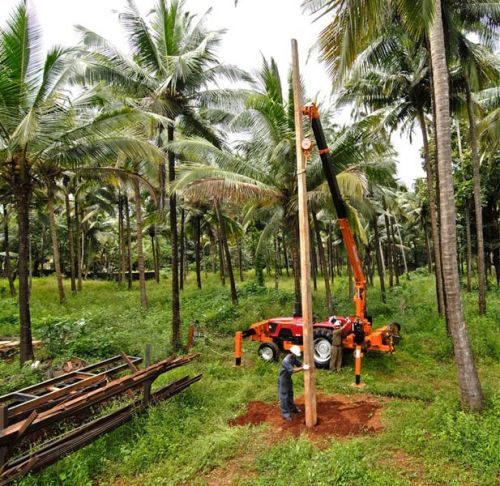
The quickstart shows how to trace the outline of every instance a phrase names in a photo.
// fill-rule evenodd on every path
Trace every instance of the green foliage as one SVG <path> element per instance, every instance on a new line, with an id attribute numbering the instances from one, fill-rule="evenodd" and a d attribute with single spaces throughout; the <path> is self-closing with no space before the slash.
<path id="1" fill-rule="evenodd" d="M 154 386 L 162 386 L 176 377 L 203 372 L 203 380 L 173 400 L 162 403 L 80 451 L 72 454 L 39 474 L 23 480 L 21 485 L 50 484 L 111 484 L 122 481 L 131 484 L 174 484 L 207 485 L 214 469 L 219 472 L 230 463 L 237 463 L 238 479 L 234 484 L 249 485 L 349 484 L 406 485 L 415 483 L 493 485 L 498 462 L 500 397 L 496 391 L 499 371 L 495 339 L 495 313 L 499 306 L 498 292 L 489 292 L 489 311 L 483 318 L 475 315 L 476 295 L 464 298 L 467 322 L 488 405 L 480 415 L 460 412 L 455 367 L 444 323 L 435 313 L 433 278 L 420 271 L 411 273 L 411 280 L 388 292 L 387 304 L 380 303 L 377 289 L 368 289 L 369 308 L 377 326 L 395 320 L 401 323 L 403 339 L 394 355 L 368 353 L 363 362 L 363 380 L 367 385 L 365 391 L 388 399 L 383 406 L 383 432 L 345 440 L 328 439 L 319 449 L 304 437 L 278 441 L 266 427 L 230 427 L 228 421 L 244 412 L 250 400 L 275 402 L 278 365 L 256 360 L 257 343 L 245 341 L 242 368 L 233 367 L 233 332 L 266 317 L 290 314 L 293 304 L 293 278 L 282 277 L 279 290 L 261 287 L 249 279 L 239 286 L 239 305 L 229 306 L 229 289 L 220 285 L 217 274 L 203 281 L 203 291 L 196 289 L 194 275 L 190 274 L 182 297 L 183 337 L 189 323 L 198 320 L 194 349 L 201 357 L 187 368 L 163 375 Z M 170 328 L 168 281 L 148 282 L 150 308 L 146 313 L 139 308 L 137 284 L 132 292 L 111 282 L 84 282 L 84 291 L 60 306 L 54 293 L 54 279 L 34 279 L 33 296 L 34 338 L 44 337 L 46 346 L 37 352 L 37 357 L 54 356 L 56 361 L 78 356 L 92 362 L 120 351 L 141 355 L 147 342 L 152 344 L 155 361 L 169 354 Z M 0 366 L 1 394 L 44 379 L 40 371 L 4 362 Z M 316 374 L 319 393 L 351 393 L 353 358 L 347 353 L 343 371 L 337 376 L 321 370 Z M 352 309 L 345 278 L 336 278 L 333 292 L 339 313 L 348 314 Z M 325 316 L 322 281 L 317 292 L 313 293 L 315 315 Z M 15 299 L 0 300 L 0 317 L 15 315 Z M 296 396 L 303 394 L 302 379 L 295 377 Z"/>

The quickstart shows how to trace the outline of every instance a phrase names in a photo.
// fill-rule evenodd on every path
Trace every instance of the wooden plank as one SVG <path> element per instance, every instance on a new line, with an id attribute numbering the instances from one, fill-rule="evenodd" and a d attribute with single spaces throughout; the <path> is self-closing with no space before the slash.
<path id="1" fill-rule="evenodd" d="M 301 271 L 302 313 L 303 321 L 303 331 L 304 363 L 310 367 L 304 373 L 305 418 L 307 427 L 312 427 L 316 425 L 317 421 L 315 376 L 314 370 L 313 337 L 312 300 L 310 284 L 310 237 L 308 212 L 306 176 L 306 162 L 302 147 L 302 141 L 304 140 L 302 108 L 303 104 L 301 90 L 299 62 L 297 41 L 293 38 L 292 43 L 293 92 L 294 98 L 295 132 L 296 144 L 299 224 Z"/>
<path id="2" fill-rule="evenodd" d="M 199 354 L 191 354 L 181 358 L 169 358 L 152 366 L 145 370 L 139 370 L 137 373 L 119 378 L 109 383 L 103 387 L 89 392 L 82 396 L 76 397 L 62 404 L 59 404 L 39 414 L 30 426 L 30 431 L 41 430 L 45 427 L 59 420 L 62 420 L 91 406 L 96 405 L 110 398 L 126 392 L 128 390 L 142 385 L 149 380 L 154 381 L 159 375 L 164 373 L 171 369 L 187 364 L 193 360 Z M 11 425 L 2 431 L 0 431 L 0 446 L 8 444 L 14 438 L 22 426 L 19 422 Z"/>
<path id="3" fill-rule="evenodd" d="M 121 352 L 121 355 L 123 359 L 127 364 L 133 373 L 135 373 L 139 370 L 138 369 L 135 365 L 130 359 L 124 352 Z"/>
<path id="4" fill-rule="evenodd" d="M 103 380 L 102 376 L 98 375 L 94 376 L 90 375 L 84 379 L 79 378 L 79 381 L 61 388 L 54 387 L 50 387 L 53 391 L 50 392 L 39 397 L 20 404 L 9 409 L 9 415 L 11 418 L 40 406 L 56 400 L 66 395 L 70 395 L 71 393 L 84 388 L 87 388 Z"/>

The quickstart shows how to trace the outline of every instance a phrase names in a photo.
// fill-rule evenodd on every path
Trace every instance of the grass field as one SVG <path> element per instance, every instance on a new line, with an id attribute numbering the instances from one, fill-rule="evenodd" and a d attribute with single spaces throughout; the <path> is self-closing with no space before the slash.
<path id="1" fill-rule="evenodd" d="M 262 318 L 290 314 L 293 302 L 292 279 L 282 279 L 279 290 L 258 288 L 249 276 L 239 287 L 240 304 L 232 307 L 228 288 L 221 288 L 216 277 L 210 274 L 202 292 L 196 289 L 192 274 L 182 297 L 184 336 L 188 325 L 197 319 L 201 335 L 196 341 L 194 349 L 202 354 L 193 365 L 162 377 L 162 383 L 182 373 L 203 372 L 203 380 L 172 400 L 157 406 L 127 424 L 37 475 L 23 479 L 22 485 L 111 485 L 198 485 L 209 484 L 266 485 L 330 485 L 497 484 L 500 460 L 500 343 L 498 329 L 500 294 L 497 289 L 489 291 L 487 316 L 476 316 L 476 294 L 464 295 L 467 322 L 488 406 L 480 415 L 460 412 L 455 366 L 444 322 L 435 315 L 433 278 L 416 271 L 389 294 L 387 304 L 381 303 L 377 289 L 369 289 L 369 310 L 378 325 L 395 320 L 401 323 L 404 338 L 394 355 L 368 354 L 363 364 L 364 393 L 389 397 L 382 410 L 383 432 L 339 440 L 334 438 L 319 448 L 304 437 L 276 441 L 267 427 L 230 427 L 228 421 L 245 411 L 248 400 L 275 401 L 278 364 L 267 365 L 255 359 L 257 345 L 245 342 L 244 365 L 239 369 L 232 366 L 232 332 Z M 146 343 L 151 343 L 155 361 L 170 354 L 169 280 L 164 279 L 161 284 L 148 283 L 149 311 L 140 311 L 138 290 L 129 291 L 111 282 L 84 282 L 84 291 L 63 306 L 58 305 L 54 279 L 34 280 L 32 311 L 34 337 L 45 339 L 46 345 L 38 352 L 37 359 L 53 358 L 53 365 L 77 355 L 91 362 L 122 351 L 142 355 Z M 41 379 L 39 371 L 20 370 L 17 363 L 0 363 L 0 392 L 5 393 Z M 348 360 L 340 376 L 321 371 L 316 374 L 320 393 L 357 394 L 350 385 L 353 379 L 352 364 Z M 5 281 L 0 281 L 0 335 L 17 335 L 17 301 L 7 296 Z M 348 314 L 352 308 L 347 295 L 346 281 L 337 277 L 333 290 L 339 314 Z M 322 286 L 314 295 L 315 314 L 325 316 Z M 296 395 L 302 394 L 301 377 L 295 377 Z"/>

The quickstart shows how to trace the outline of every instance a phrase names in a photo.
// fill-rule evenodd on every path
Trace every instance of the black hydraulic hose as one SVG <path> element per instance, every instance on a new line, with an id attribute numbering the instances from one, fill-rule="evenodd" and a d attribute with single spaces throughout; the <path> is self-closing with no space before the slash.
<path id="1" fill-rule="evenodd" d="M 324 173 L 328 184 L 336 211 L 339 219 L 347 219 L 347 212 L 345 204 L 340 193 L 336 177 L 332 169 L 331 158 L 329 155 L 328 148 L 322 127 L 321 122 L 319 118 L 312 118 L 311 123 L 313 131 L 319 151 Z"/>

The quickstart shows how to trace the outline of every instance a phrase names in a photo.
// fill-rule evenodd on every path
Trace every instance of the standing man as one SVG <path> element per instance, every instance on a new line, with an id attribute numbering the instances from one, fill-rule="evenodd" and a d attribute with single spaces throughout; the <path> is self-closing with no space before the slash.
<path id="1" fill-rule="evenodd" d="M 284 419 L 288 421 L 292 420 L 291 413 L 300 413 L 300 409 L 295 405 L 294 400 L 292 374 L 301 371 L 309 369 L 309 365 L 303 365 L 297 358 L 301 356 L 300 346 L 294 345 L 290 347 L 290 352 L 282 361 L 278 381 L 278 392 L 281 414 Z"/>
<path id="2" fill-rule="evenodd" d="M 347 320 L 342 327 L 340 322 L 333 317 L 332 320 L 334 320 L 333 328 L 332 341 L 331 353 L 330 366 L 330 371 L 336 370 L 338 374 L 341 370 L 343 349 L 342 344 L 342 332 L 348 324 Z"/>

